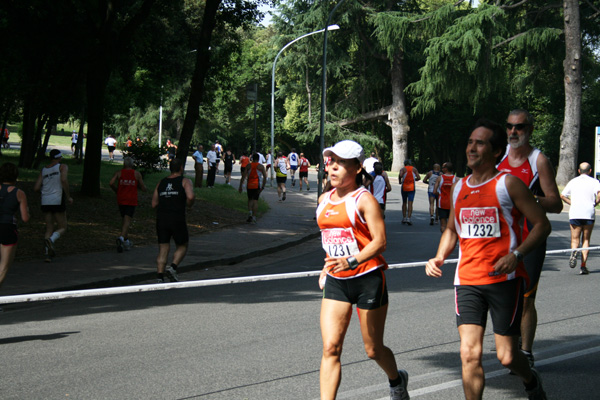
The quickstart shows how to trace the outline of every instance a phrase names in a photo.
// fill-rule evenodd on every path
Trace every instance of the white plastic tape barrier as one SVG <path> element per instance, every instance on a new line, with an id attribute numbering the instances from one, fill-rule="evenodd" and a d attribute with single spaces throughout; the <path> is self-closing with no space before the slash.
<path id="1" fill-rule="evenodd" d="M 68 299 L 86 297 L 112 295 L 188 288 L 234 284 L 275 280 L 318 276 L 322 270 L 316 270 L 314 271 L 241 277 L 204 280 L 181 282 L 152 284 L 80 290 L 20 295 L 4 296 L 0 297 L 0 304 L 9 304 Z M 388 265 L 390 269 L 396 269 L 426 266 L 427 261 L 420 262 L 393 264 Z M 555 250 L 545 252 L 548 255 L 567 253 L 572 252 L 572 248 L 571 249 Z M 600 250 L 600 247 L 579 248 L 578 251 L 585 250 Z M 459 259 L 447 259 L 444 264 L 456 263 Z"/>

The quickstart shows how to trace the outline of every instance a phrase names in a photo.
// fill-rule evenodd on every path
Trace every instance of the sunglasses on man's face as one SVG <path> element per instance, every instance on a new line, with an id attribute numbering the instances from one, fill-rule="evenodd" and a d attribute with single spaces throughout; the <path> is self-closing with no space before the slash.
<path id="1" fill-rule="evenodd" d="M 513 128 L 520 131 L 524 129 L 526 127 L 531 125 L 527 123 L 522 123 L 516 124 L 506 123 L 506 129 L 508 130 L 512 130 Z"/>

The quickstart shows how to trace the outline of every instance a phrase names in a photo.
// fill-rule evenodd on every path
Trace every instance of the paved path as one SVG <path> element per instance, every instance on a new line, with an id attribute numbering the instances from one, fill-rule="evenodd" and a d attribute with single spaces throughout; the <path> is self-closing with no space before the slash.
<path id="1" fill-rule="evenodd" d="M 188 252 L 180 268 L 182 272 L 241 262 L 245 259 L 271 253 L 318 236 L 319 231 L 314 218 L 316 203 L 316 172 L 311 171 L 312 191 L 299 193 L 297 185 L 293 189 L 289 183 L 287 200 L 279 203 L 276 190 L 267 184 L 267 189 L 260 196 L 270 205 L 270 210 L 253 225 L 243 223 L 238 226 L 221 229 L 191 237 Z M 122 285 L 143 282 L 155 278 L 157 248 L 156 244 L 138 247 L 134 246 L 132 250 L 118 254 L 115 247 L 108 249 L 104 252 L 72 255 L 62 257 L 58 255 L 53 263 L 48 264 L 42 259 L 15 263 L 11 268 L 0 291 L 0 295 L 8 295 Z M 186 166 L 186 175 L 194 180 L 193 163 L 189 157 Z M 239 167 L 235 166 L 233 184 L 237 187 L 239 180 Z M 222 166 L 216 184 L 223 183 Z M 65 154 L 70 154 L 70 149 L 60 147 Z M 108 157 L 107 150 L 103 149 L 104 156 Z M 114 153 L 120 160 L 120 151 Z"/>

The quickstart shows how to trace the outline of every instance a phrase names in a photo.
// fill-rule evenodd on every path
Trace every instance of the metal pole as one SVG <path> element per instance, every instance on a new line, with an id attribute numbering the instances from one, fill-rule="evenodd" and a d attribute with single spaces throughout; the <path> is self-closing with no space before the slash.
<path id="1" fill-rule="evenodd" d="M 322 29 L 312 32 L 308 33 L 297 38 L 286 44 L 277 54 L 274 60 L 272 68 L 272 80 L 271 84 L 272 88 L 271 93 L 271 158 L 272 166 L 270 174 L 271 187 L 274 179 L 274 162 L 275 158 L 274 145 L 274 112 L 275 102 L 274 98 L 275 84 L 275 71 L 277 60 L 284 50 L 297 41 L 308 36 L 324 32 L 328 30 L 335 30 L 339 29 L 339 25 L 328 25 L 327 28 Z"/>
<path id="2" fill-rule="evenodd" d="M 323 152 L 325 147 L 324 144 L 324 136 L 326 101 L 326 65 L 327 43 L 327 31 L 325 31 L 324 36 L 323 54 L 322 73 L 322 92 L 321 109 L 320 132 L 320 159 L 318 175 L 318 181 L 317 200 L 323 192 L 322 184 L 322 180 L 324 169 L 324 165 Z M 346 0 L 340 0 L 330 13 L 328 17 L 326 25 L 329 25 L 331 19 L 337 8 Z"/>
<path id="3" fill-rule="evenodd" d="M 254 87 L 254 91 L 256 94 L 256 96 L 254 100 L 254 134 L 253 149 L 253 153 L 257 151 L 256 141 L 257 137 L 257 122 L 256 118 L 257 110 L 257 96 L 258 98 L 257 89 L 257 85 L 255 82 Z"/>
<path id="4" fill-rule="evenodd" d="M 163 105 L 163 86 L 161 86 L 161 98 L 159 110 L 159 123 L 158 142 L 158 147 L 161 148 L 162 140 L 162 125 Z"/>

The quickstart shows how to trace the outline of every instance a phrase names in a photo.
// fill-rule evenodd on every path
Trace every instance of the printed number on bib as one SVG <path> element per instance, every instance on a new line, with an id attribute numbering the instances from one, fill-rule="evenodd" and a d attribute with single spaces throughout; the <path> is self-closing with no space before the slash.
<path id="1" fill-rule="evenodd" d="M 335 228 L 322 230 L 322 247 L 330 257 L 347 257 L 358 254 L 360 251 L 352 230 L 353 229 Z"/>
<path id="2" fill-rule="evenodd" d="M 494 207 L 484 207 L 482 208 L 461 208 L 459 219 L 461 227 L 461 237 L 471 239 L 501 237 L 498 209 Z"/>

